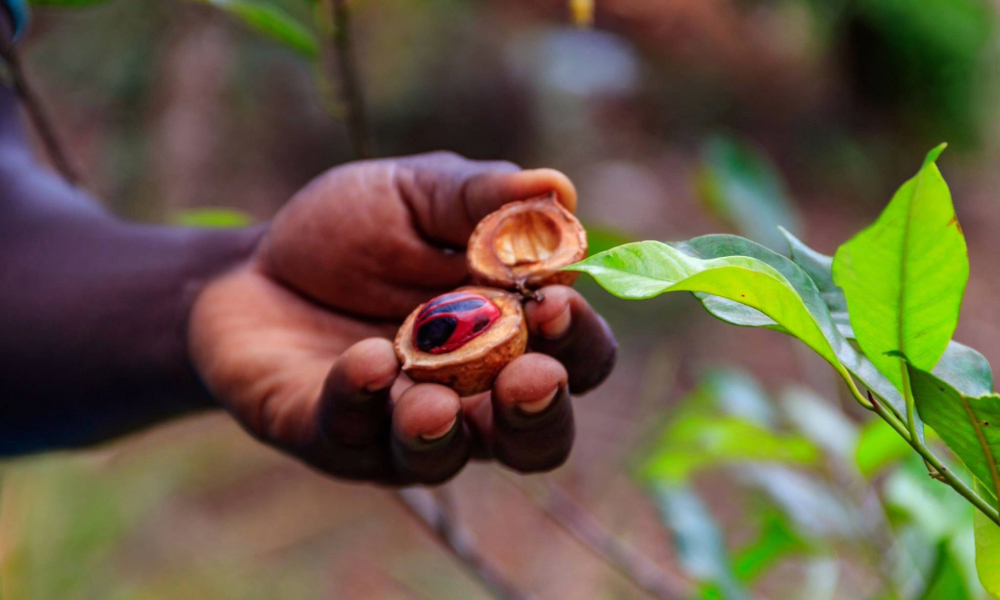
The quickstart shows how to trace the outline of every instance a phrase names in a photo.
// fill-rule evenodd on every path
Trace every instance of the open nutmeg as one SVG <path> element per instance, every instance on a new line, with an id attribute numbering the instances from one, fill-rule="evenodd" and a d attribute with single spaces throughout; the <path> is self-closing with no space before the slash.
<path id="1" fill-rule="evenodd" d="M 469 240 L 467 253 L 469 269 L 476 283 L 515 290 L 535 289 L 552 284 L 571 285 L 580 273 L 559 270 L 583 259 L 587 254 L 586 232 L 576 217 L 558 202 L 553 193 L 545 196 L 510 203 L 484 218 L 476 227 Z"/>
<path id="2" fill-rule="evenodd" d="M 462 397 L 488 390 L 504 366 L 526 352 L 528 332 L 520 296 L 504 290 L 481 287 L 466 287 L 435 298 L 417 308 L 404 322 L 396 336 L 394 347 L 404 372 L 414 381 L 439 383 L 452 388 Z"/>
<path id="3" fill-rule="evenodd" d="M 404 372 L 414 381 L 439 383 L 450 387 L 463 396 L 488 391 L 503 367 L 526 352 L 528 333 L 522 304 L 532 290 L 551 284 L 571 285 L 578 274 L 559 270 L 586 257 L 587 249 L 586 233 L 579 221 L 550 195 L 509 203 L 480 221 L 470 238 L 467 250 L 469 270 L 478 286 L 462 288 L 435 298 L 417 308 L 407 317 L 396 336 L 394 346 Z"/>

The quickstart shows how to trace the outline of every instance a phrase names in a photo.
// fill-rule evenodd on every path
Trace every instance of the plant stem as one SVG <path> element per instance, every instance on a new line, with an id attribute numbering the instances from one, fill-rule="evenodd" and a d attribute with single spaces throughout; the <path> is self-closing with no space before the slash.
<path id="1" fill-rule="evenodd" d="M 693 597 L 695 593 L 695 585 L 691 582 L 666 572 L 646 556 L 630 548 L 599 522 L 555 483 L 546 478 L 545 484 L 550 496 L 548 504 L 539 505 L 545 515 L 575 538 L 580 543 L 651 597 L 661 600 L 671 600 Z"/>
<path id="2" fill-rule="evenodd" d="M 66 181 L 73 185 L 79 184 L 80 178 L 56 132 L 51 120 L 23 69 L 19 55 L 13 45 L 8 43 L 0 43 L 0 56 L 7 64 L 13 88 L 25 109 L 53 165 Z"/>
<path id="3" fill-rule="evenodd" d="M 945 466 L 939 458 L 924 444 L 916 436 L 912 436 L 909 430 L 890 412 L 886 408 L 884 400 L 880 399 L 871 403 L 876 413 L 891 426 L 930 465 L 940 474 L 944 482 L 948 484 L 994 522 L 1000 526 L 1000 513 L 988 502 L 956 476 L 952 470 Z"/>
<path id="4" fill-rule="evenodd" d="M 441 488 L 436 498 L 425 490 L 410 488 L 392 493 L 410 513 L 453 555 L 469 574 L 479 581 L 488 592 L 499 600 L 536 600 L 535 597 L 521 590 L 504 576 L 485 559 L 471 537 L 454 516 L 454 508 L 450 491 Z"/>
<path id="5" fill-rule="evenodd" d="M 337 65 L 341 101 L 346 113 L 345 118 L 349 138 L 356 158 L 360 159 L 369 158 L 374 154 L 368 126 L 367 113 L 361 79 L 358 74 L 350 26 L 350 15 L 346 0 L 328 0 L 332 31 L 333 50 Z"/>

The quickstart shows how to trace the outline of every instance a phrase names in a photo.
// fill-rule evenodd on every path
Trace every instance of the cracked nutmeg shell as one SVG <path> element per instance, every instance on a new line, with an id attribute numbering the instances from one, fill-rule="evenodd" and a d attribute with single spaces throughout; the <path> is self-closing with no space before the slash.
<path id="1" fill-rule="evenodd" d="M 435 298 L 420 306 L 408 316 L 396 335 L 394 347 L 405 373 L 414 381 L 438 383 L 448 386 L 462 397 L 489 390 L 500 371 L 511 361 L 524 353 L 527 345 L 528 332 L 520 296 L 504 290 L 485 287 L 466 287 Z"/>
<path id="2" fill-rule="evenodd" d="M 558 202 L 553 193 L 543 196 L 509 203 L 484 218 L 473 231 L 468 244 L 467 253 L 469 269 L 476 283 L 520 291 L 535 289 L 554 284 L 571 285 L 580 273 L 559 270 L 585 258 L 587 254 L 586 232 L 576 217 Z"/>

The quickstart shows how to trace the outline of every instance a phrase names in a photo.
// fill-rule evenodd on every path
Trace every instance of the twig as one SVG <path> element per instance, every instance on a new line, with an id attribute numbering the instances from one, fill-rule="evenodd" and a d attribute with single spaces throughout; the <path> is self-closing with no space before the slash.
<path id="1" fill-rule="evenodd" d="M 425 490 L 411 488 L 395 492 L 394 495 L 409 512 L 453 555 L 469 574 L 476 578 L 491 595 L 500 600 L 537 600 L 534 596 L 521 590 L 496 569 L 485 559 L 469 534 L 455 517 L 453 504 L 450 493 L 442 488 L 437 499 Z"/>
<path id="2" fill-rule="evenodd" d="M 42 142 L 55 168 L 70 184 L 75 185 L 80 181 L 79 175 L 69 159 L 68 154 L 56 133 L 51 120 L 43 107 L 40 97 L 36 93 L 33 86 L 29 81 L 22 67 L 19 55 L 13 45 L 3 42 L 0 46 L 0 56 L 7 64 L 13 87 L 26 110 L 32 123 Z"/>
<path id="3" fill-rule="evenodd" d="M 912 437 L 910 430 L 885 408 L 886 404 L 884 400 L 874 400 L 869 391 L 869 397 L 874 411 L 888 423 L 927 463 L 936 470 L 943 482 L 950 486 L 995 523 L 1000 525 L 1000 514 L 997 509 L 973 490 L 950 469 L 946 467 L 938 457 L 917 437 Z"/>
<path id="4" fill-rule="evenodd" d="M 346 113 L 345 118 L 348 133 L 355 156 L 360 159 L 372 157 L 373 153 L 372 143 L 369 132 L 367 114 L 361 78 L 359 76 L 354 54 L 353 39 L 351 35 L 349 10 L 347 6 L 347 0 L 327 0 L 330 14 L 334 57 L 336 61 L 342 105 Z"/>
<path id="5" fill-rule="evenodd" d="M 576 539 L 585 547 L 650 596 L 662 600 L 674 600 L 691 597 L 697 592 L 692 583 L 663 569 L 645 555 L 627 546 L 613 533 L 608 530 L 589 512 L 552 481 L 546 479 L 545 484 L 550 497 L 547 505 L 539 504 L 545 515 Z"/>

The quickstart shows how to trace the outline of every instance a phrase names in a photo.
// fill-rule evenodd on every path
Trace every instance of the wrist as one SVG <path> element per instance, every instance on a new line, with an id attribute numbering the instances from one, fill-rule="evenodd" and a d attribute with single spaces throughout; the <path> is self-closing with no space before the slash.
<path id="1" fill-rule="evenodd" d="M 190 338 L 190 324 L 192 310 L 197 299 L 209 284 L 227 273 L 248 263 L 252 258 L 261 238 L 268 228 L 268 223 L 247 228 L 210 230 L 194 229 L 177 230 L 177 234 L 184 239 L 182 243 L 186 249 L 188 268 L 177 295 L 176 317 L 168 333 L 172 338 L 170 344 L 175 350 L 178 381 L 183 385 L 182 393 L 178 395 L 179 409 L 194 409 L 214 407 L 218 404 L 201 378 L 192 357 Z"/>

